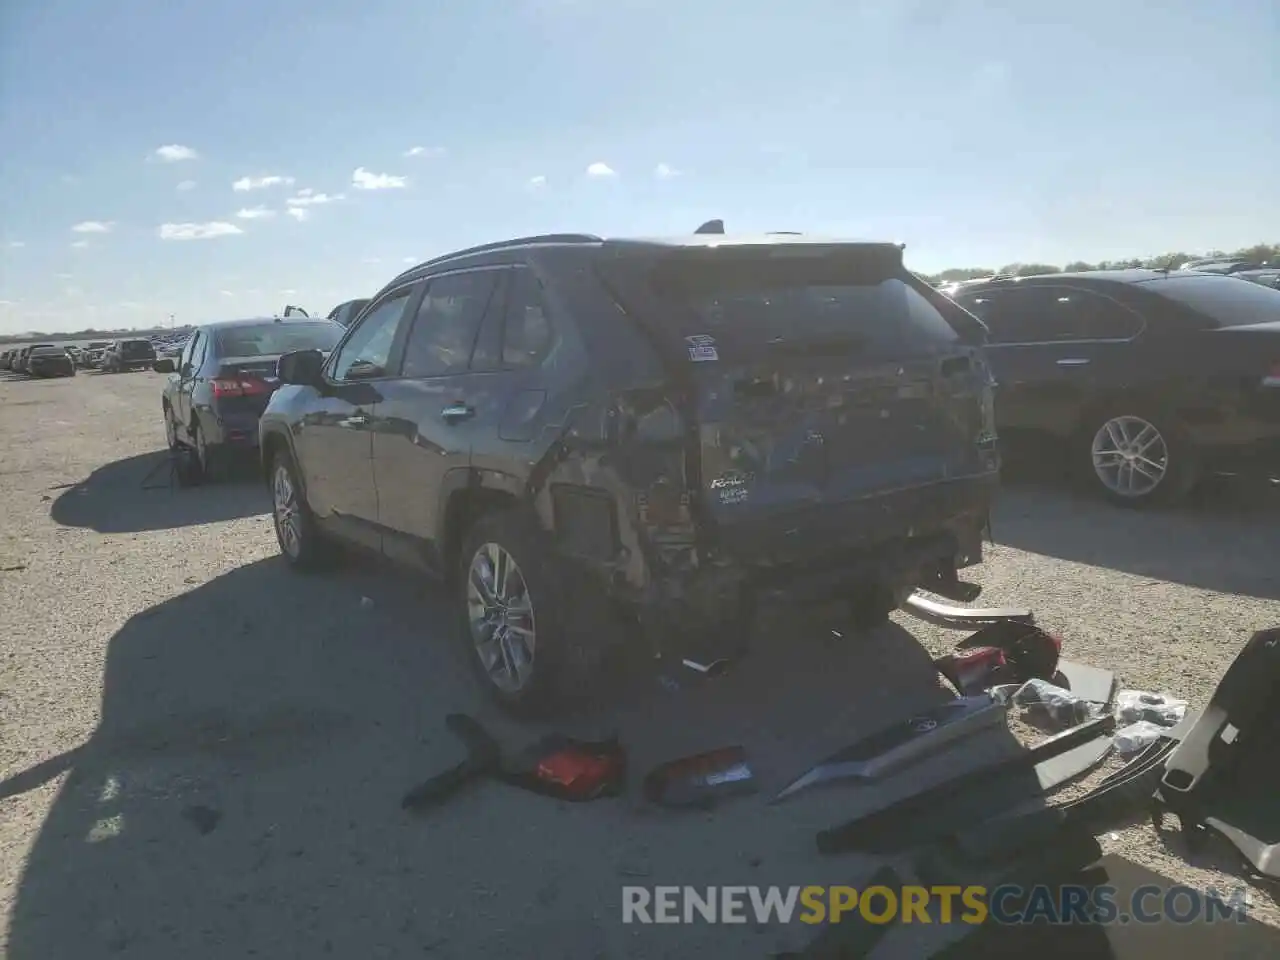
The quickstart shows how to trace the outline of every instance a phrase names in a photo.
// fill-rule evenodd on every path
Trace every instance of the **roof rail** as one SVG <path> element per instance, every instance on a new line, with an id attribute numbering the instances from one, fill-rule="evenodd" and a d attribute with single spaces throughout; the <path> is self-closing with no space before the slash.
<path id="1" fill-rule="evenodd" d="M 603 243 L 603 237 L 582 233 L 554 233 L 550 234 L 528 236 L 481 244 L 428 259 L 404 271 L 390 282 L 393 283 L 423 267 L 474 254 L 537 244 L 584 244 Z"/>

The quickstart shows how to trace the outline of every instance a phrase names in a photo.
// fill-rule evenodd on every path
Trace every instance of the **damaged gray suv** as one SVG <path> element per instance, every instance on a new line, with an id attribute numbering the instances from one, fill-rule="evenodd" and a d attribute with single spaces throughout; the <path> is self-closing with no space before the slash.
<path id="1" fill-rule="evenodd" d="M 822 600 L 847 599 L 857 622 L 878 623 L 917 585 L 956 597 L 957 570 L 979 562 L 999 466 L 982 323 L 906 270 L 897 244 L 823 241 L 798 235 L 729 236 L 700 233 L 672 240 L 605 239 L 587 235 L 542 236 L 484 245 L 432 260 L 397 276 L 363 308 L 331 355 L 302 350 L 279 360 L 279 388 L 260 422 L 263 463 L 282 554 L 298 568 L 320 563 L 337 543 L 361 546 L 428 571 L 448 583 L 469 656 L 492 695 L 511 710 L 542 710 L 589 683 L 620 644 L 651 657 L 707 663 L 740 655 L 758 598 L 769 591 Z"/>

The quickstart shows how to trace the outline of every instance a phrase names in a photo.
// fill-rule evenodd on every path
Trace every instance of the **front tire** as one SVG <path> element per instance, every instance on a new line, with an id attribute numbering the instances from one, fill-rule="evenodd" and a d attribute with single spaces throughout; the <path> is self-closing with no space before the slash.
<path id="1" fill-rule="evenodd" d="M 1186 498 L 1199 480 L 1201 472 L 1194 447 L 1175 418 L 1167 414 L 1124 406 L 1107 410 L 1087 420 L 1077 443 L 1077 466 L 1080 477 L 1092 491 L 1121 506 L 1136 508 L 1177 503 Z"/>
<path id="2" fill-rule="evenodd" d="M 458 575 L 452 588 L 469 660 L 489 695 L 505 710 L 521 716 L 543 716 L 562 707 L 575 689 L 590 688 L 599 668 L 599 658 L 590 654 L 601 647 L 597 638 L 576 636 L 569 628 L 563 590 L 563 567 L 536 521 L 515 508 L 481 517 L 466 534 L 460 551 Z"/>
<path id="3" fill-rule="evenodd" d="M 292 456 L 285 450 L 280 450 L 273 456 L 270 475 L 273 521 L 278 543 L 282 554 L 290 565 L 300 570 L 310 571 L 322 568 L 332 555 L 329 545 L 321 536 L 306 500 Z"/>

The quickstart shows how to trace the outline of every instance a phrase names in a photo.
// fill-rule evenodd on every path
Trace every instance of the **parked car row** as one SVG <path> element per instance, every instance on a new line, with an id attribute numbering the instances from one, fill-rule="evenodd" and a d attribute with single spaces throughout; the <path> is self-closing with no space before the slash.
<path id="1" fill-rule="evenodd" d="M 0 369 L 22 374 L 35 378 L 42 378 L 74 376 L 76 372 L 74 362 L 65 348 L 52 344 L 36 344 L 7 350 L 0 354 Z"/>

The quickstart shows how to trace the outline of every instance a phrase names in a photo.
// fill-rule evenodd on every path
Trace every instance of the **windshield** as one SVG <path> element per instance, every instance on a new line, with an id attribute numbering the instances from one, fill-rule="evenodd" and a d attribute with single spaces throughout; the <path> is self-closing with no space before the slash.
<path id="1" fill-rule="evenodd" d="M 1280 290 L 1239 278 L 1204 274 L 1184 277 L 1174 276 L 1146 282 L 1142 285 L 1146 290 L 1178 303 L 1213 321 L 1217 326 L 1226 327 L 1280 320 Z"/>
<path id="2" fill-rule="evenodd" d="M 311 323 L 268 323 L 224 328 L 215 333 L 219 354 L 224 357 L 278 356 L 294 351 L 311 349 L 331 351 L 345 330 L 340 325 L 328 321 Z"/>
<path id="3" fill-rule="evenodd" d="M 65 352 L 61 348 L 50 346 L 34 348 L 31 352 L 32 356 L 52 357 L 57 356 L 65 356 Z"/>

